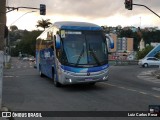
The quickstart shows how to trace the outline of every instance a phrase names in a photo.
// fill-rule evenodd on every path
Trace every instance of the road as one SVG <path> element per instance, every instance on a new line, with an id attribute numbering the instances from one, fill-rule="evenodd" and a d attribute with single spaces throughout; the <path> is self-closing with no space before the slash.
<path id="1" fill-rule="evenodd" d="M 148 105 L 160 105 L 160 81 L 149 74 L 152 71 L 159 68 L 141 68 L 135 65 L 131 66 L 110 66 L 110 72 L 109 81 L 104 83 L 98 83 L 94 86 L 90 85 L 77 85 L 65 86 L 61 88 L 57 88 L 53 85 L 53 81 L 45 77 L 41 78 L 37 70 L 33 68 L 33 62 L 19 60 L 15 58 L 12 58 L 12 64 L 11 69 L 6 69 L 4 73 L 3 90 L 3 105 L 9 107 L 13 111 L 148 111 Z M 106 118 L 109 120 L 121 119 L 124 120 L 124 118 L 112 118 Z M 135 120 L 139 120 L 139 118 L 125 118 L 126 120 L 131 119 Z M 155 120 L 158 118 L 142 118 L 145 120 L 151 119 Z M 83 119 L 85 118 L 67 118 L 75 120 L 79 119 Z M 101 119 L 106 119 L 102 117 L 100 118 L 93 118 L 98 120 Z M 91 117 L 88 117 L 84 119 L 91 120 Z M 45 120 L 52 119 L 50 118 L 45 118 Z M 56 119 L 61 119 L 60 117 Z"/>

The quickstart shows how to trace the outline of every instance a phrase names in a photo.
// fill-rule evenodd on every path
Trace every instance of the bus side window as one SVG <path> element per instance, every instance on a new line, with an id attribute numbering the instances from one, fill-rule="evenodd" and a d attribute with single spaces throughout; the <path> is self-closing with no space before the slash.
<path id="1" fill-rule="evenodd" d="M 61 49 L 57 49 L 56 52 L 57 57 L 59 60 L 60 62 L 61 56 L 60 58 L 61 54 Z"/>

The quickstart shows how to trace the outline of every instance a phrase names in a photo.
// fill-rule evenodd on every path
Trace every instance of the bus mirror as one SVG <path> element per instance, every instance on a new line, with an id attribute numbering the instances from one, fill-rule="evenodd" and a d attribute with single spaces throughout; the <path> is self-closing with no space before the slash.
<path id="1" fill-rule="evenodd" d="M 108 45 L 108 49 L 109 48 L 113 49 L 114 47 L 114 42 L 110 35 L 106 34 L 105 37 L 106 35 L 106 40 Z"/>
<path id="2" fill-rule="evenodd" d="M 54 37 L 56 37 L 55 41 L 55 45 L 56 49 L 59 49 L 60 47 L 61 41 L 60 40 L 60 36 L 58 34 Z"/>

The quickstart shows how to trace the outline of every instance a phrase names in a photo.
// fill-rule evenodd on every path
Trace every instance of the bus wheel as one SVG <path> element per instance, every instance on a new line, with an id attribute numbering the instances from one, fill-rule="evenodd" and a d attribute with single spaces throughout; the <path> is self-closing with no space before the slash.
<path id="1" fill-rule="evenodd" d="M 53 78 L 54 80 L 54 85 L 57 87 L 61 87 L 62 85 L 56 80 L 56 76 L 55 73 Z"/>
<path id="2" fill-rule="evenodd" d="M 95 82 L 93 82 L 88 84 L 92 85 L 95 85 L 97 83 Z"/>

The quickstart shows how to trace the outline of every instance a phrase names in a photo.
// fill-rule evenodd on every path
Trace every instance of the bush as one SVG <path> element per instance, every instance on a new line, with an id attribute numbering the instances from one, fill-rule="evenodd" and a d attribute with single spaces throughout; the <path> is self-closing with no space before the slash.
<path id="1" fill-rule="evenodd" d="M 137 59 L 141 59 L 145 57 L 154 47 L 150 45 L 146 47 L 140 51 L 137 52 Z"/>

